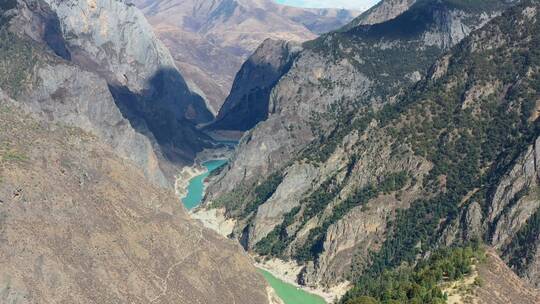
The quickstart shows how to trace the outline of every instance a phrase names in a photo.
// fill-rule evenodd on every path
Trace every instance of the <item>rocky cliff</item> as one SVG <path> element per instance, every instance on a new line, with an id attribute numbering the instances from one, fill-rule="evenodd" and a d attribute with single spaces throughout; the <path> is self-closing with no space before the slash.
<path id="1" fill-rule="evenodd" d="M 158 41 L 144 17 L 136 8 L 120 1 L 49 1 L 28 0 L 20 2 L 5 14 L 10 16 L 10 22 L 3 25 L 2 31 L 3 39 L 1 55 L 3 73 L 2 78 L 2 88 L 14 98 L 29 105 L 35 112 L 54 122 L 62 122 L 80 127 L 97 135 L 113 147 L 120 155 L 136 162 L 152 180 L 164 186 L 170 185 L 176 167 L 189 163 L 198 151 L 207 145 L 208 138 L 195 129 L 195 124 L 213 119 L 201 98 L 190 91 L 175 67 L 172 58 L 164 46 Z"/>
<path id="2" fill-rule="evenodd" d="M 302 49 L 300 44 L 278 40 L 269 39 L 264 41 L 254 53 L 242 66 L 236 77 L 231 90 L 231 94 L 227 97 L 216 118 L 209 126 L 205 127 L 206 130 L 228 130 L 247 131 L 251 129 L 258 123 L 267 119 L 270 94 L 273 88 L 279 80 L 290 68 L 295 57 Z"/>
<path id="3" fill-rule="evenodd" d="M 242 64 L 263 41 L 269 38 L 286 40 L 303 41 L 315 38 L 317 34 L 339 28 L 357 16 L 356 12 L 333 9 L 304 9 L 279 5 L 271 0 L 221 0 L 217 1 L 203 0 L 180 1 L 176 0 L 136 0 L 131 1 L 142 9 L 160 38 L 171 51 L 176 62 L 182 73 L 188 80 L 191 86 L 204 97 L 210 108 L 216 115 L 230 90 L 235 76 Z"/>
<path id="4" fill-rule="evenodd" d="M 295 260 L 304 265 L 298 281 L 309 286 L 331 286 L 343 280 L 359 282 L 364 278 L 378 278 L 384 271 L 429 255 L 435 248 L 482 241 L 492 245 L 514 271 L 534 285 L 538 285 L 538 215 L 536 142 L 539 134 L 538 52 L 533 51 L 538 43 L 538 1 L 528 1 L 483 24 L 510 2 L 482 2 L 466 11 L 477 15 L 465 19 L 463 1 L 421 1 L 390 21 L 320 38 L 317 44 L 306 44 L 290 69 L 272 91 L 268 118 L 245 136 L 230 167 L 214 179 L 207 200 L 209 207 L 224 207 L 228 216 L 238 221 L 232 236 L 240 240 L 244 247 L 259 254 Z M 369 75 L 369 60 L 361 64 L 349 64 L 353 60 L 367 59 L 364 46 L 375 44 L 377 64 Z M 433 55 L 435 64 L 428 64 L 423 71 L 413 53 Z M 334 38 L 341 46 L 330 53 L 317 49 L 317 45 L 331 46 Z M 394 48 L 400 63 L 387 68 L 393 57 L 388 57 Z M 413 41 L 405 48 L 398 48 L 405 38 Z M 405 54 L 411 55 L 416 65 L 408 65 Z M 362 294 L 361 288 L 348 295 L 352 298 Z M 345 40 L 356 35 L 363 39 Z M 457 43 L 448 53 L 443 50 Z"/>
<path id="5" fill-rule="evenodd" d="M 196 303 L 267 303 L 266 287 L 263 279 L 251 265 L 251 261 L 243 254 L 237 245 L 191 221 L 172 192 L 151 184 L 133 162 L 118 157 L 114 151 L 95 136 L 80 129 L 46 121 L 27 114 L 28 109 L 19 102 L 8 99 L 0 89 L 0 269 L 0 302 L 5 303 Z"/>

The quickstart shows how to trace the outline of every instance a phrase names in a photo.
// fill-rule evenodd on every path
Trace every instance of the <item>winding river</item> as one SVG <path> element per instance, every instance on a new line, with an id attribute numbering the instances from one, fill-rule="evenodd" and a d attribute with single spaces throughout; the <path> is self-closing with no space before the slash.
<path id="1" fill-rule="evenodd" d="M 326 302 L 320 297 L 302 290 L 291 284 L 285 282 L 277 278 L 267 271 L 260 269 L 259 270 L 262 274 L 268 283 L 275 291 L 278 296 L 282 299 L 285 304 L 325 304 Z M 206 178 L 215 170 L 226 164 L 227 160 L 211 160 L 201 164 L 207 169 L 206 172 L 191 179 L 187 189 L 187 195 L 182 200 L 183 203 L 188 210 L 190 210 L 198 206 L 201 202 L 204 196 L 204 183 Z"/>
<path id="2" fill-rule="evenodd" d="M 187 188 L 187 195 L 182 201 L 185 207 L 190 210 L 198 206 L 201 202 L 203 198 L 204 194 L 204 183 L 205 179 L 209 176 L 211 172 L 219 168 L 228 162 L 225 160 L 211 160 L 203 163 L 202 165 L 206 168 L 206 172 L 191 179 Z"/>

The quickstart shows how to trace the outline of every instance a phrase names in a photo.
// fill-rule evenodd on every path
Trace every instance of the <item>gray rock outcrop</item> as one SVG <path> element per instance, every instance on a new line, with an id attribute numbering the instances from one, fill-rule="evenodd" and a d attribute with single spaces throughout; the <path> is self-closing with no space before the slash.
<path id="1" fill-rule="evenodd" d="M 401 14 L 409 9 L 417 0 L 387 0 L 385 1 L 381 1 L 367 11 L 367 12 L 356 18 L 347 25 L 346 28 L 351 28 L 360 25 L 365 25 L 381 23 L 395 18 Z"/>
<path id="2" fill-rule="evenodd" d="M 510 240 L 517 232 L 526 221 L 530 217 L 540 208 L 540 200 L 537 194 L 540 186 L 540 138 L 538 138 L 535 144 L 529 147 L 525 153 L 516 161 L 514 167 L 505 175 L 497 186 L 490 204 L 487 219 L 488 223 L 492 226 L 492 231 L 490 235 L 491 243 L 495 248 L 499 249 L 508 244 Z"/>

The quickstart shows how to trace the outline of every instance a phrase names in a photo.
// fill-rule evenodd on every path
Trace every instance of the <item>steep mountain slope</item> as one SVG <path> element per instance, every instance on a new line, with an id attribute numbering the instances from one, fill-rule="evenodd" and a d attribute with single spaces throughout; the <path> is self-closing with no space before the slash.
<path id="1" fill-rule="evenodd" d="M 92 132 L 114 147 L 121 156 L 134 160 L 150 178 L 162 185 L 169 185 L 176 166 L 189 163 L 198 151 L 207 145 L 208 138 L 195 129 L 195 124 L 212 120 L 212 115 L 206 108 L 203 99 L 191 92 L 175 67 L 172 58 L 164 46 L 158 41 L 144 17 L 136 8 L 121 1 L 88 1 L 20 0 L 16 8 L 4 14 L 11 16 L 10 22 L 2 25 L 2 48 L 0 52 L 2 65 L 2 88 L 11 96 L 30 105 L 33 110 L 52 121 L 71 124 Z"/>
<path id="2" fill-rule="evenodd" d="M 216 118 L 211 124 L 204 128 L 208 130 L 228 130 L 247 131 L 251 129 L 258 123 L 267 119 L 268 115 L 269 97 L 273 88 L 279 80 L 290 68 L 293 61 L 302 49 L 300 44 L 278 40 L 266 39 L 255 52 L 242 66 L 236 77 L 230 94 L 225 101 Z"/>
<path id="3" fill-rule="evenodd" d="M 193 127 L 202 116 L 196 110 L 196 104 L 205 106 L 200 99 L 188 91 L 165 48 L 155 38 L 140 12 L 121 1 L 59 1 L 22 0 L 1 2 L 0 7 L 0 270 L 0 303 L 267 303 L 266 284 L 238 247 L 191 221 L 172 192 L 164 189 L 169 183 L 160 164 L 167 156 L 153 124 L 160 120 L 163 127 L 179 127 L 167 132 L 200 136 Z M 202 142 L 198 136 L 175 148 L 189 151 L 198 147 L 184 145 Z M 130 105 L 111 92 L 129 95 Z M 153 117 L 168 112 L 175 125 L 167 124 L 167 116 Z M 168 78 L 156 76 L 164 70 L 169 71 Z"/>
<path id="4" fill-rule="evenodd" d="M 172 192 L 152 185 L 132 162 L 120 158 L 96 137 L 77 128 L 48 123 L 28 115 L 19 102 L 11 101 L 0 91 L 0 303 L 7 303 L 216 303 L 267 303 L 266 287 L 263 280 L 237 245 L 220 237 L 191 221 Z"/>
<path id="5" fill-rule="evenodd" d="M 464 244 L 480 239 L 495 247 L 509 265 L 521 276 L 538 287 L 538 212 L 540 204 L 537 193 L 539 182 L 538 160 L 540 95 L 539 19 L 540 5 L 538 1 L 527 1 L 481 28 L 441 57 L 422 80 L 384 105 L 371 107 L 358 107 L 352 115 L 341 117 L 336 127 L 295 154 L 278 154 L 284 161 L 271 167 L 268 177 L 221 192 L 215 189 L 226 190 L 237 160 L 244 161 L 243 178 L 248 178 L 251 170 L 261 176 L 260 167 L 248 161 L 250 157 L 266 157 L 265 151 L 279 145 L 281 139 L 273 134 L 272 145 L 258 141 L 256 132 L 271 132 L 272 113 L 268 120 L 258 125 L 252 134 L 245 136 L 232 169 L 215 178 L 212 196 L 207 197 L 208 207 L 225 208 L 227 216 L 237 219 L 234 235 L 248 249 L 260 254 L 295 260 L 305 265 L 299 279 L 301 283 L 314 286 L 331 286 L 344 279 L 356 282 L 371 282 L 384 271 L 415 260 L 437 247 Z M 393 96 L 397 91 L 368 91 L 360 102 L 383 102 L 382 96 Z M 317 107 L 318 98 L 284 109 L 296 114 Z M 274 89 L 272 102 L 284 104 L 285 93 Z M 253 142 L 260 144 L 259 154 L 242 155 Z M 364 33 L 389 27 L 383 24 L 366 28 Z M 293 125 L 278 106 L 281 122 Z M 458 1 L 436 2 L 454 8 Z M 350 297 L 363 295 L 360 287 L 351 292 Z M 445 39 L 449 45 L 456 37 L 447 32 Z M 378 64 L 378 72 L 391 71 L 386 65 Z M 380 80 L 370 88 L 394 83 Z M 412 6 L 408 14 L 424 16 Z M 297 135 L 297 125 L 286 130 Z M 390 22 L 402 24 L 399 17 Z M 290 139 L 299 142 L 301 136 Z M 333 83 L 329 87 L 341 86 Z"/>
<path id="6" fill-rule="evenodd" d="M 316 34 L 338 28 L 356 16 L 356 12 L 328 9 L 305 9 L 282 6 L 275 3 L 271 0 L 191 0 L 187 1 L 171 0 L 134 0 L 133 3 L 143 10 L 158 35 L 171 51 L 176 62 L 181 71 L 201 95 L 205 97 L 211 110 L 216 114 L 230 90 L 235 75 L 242 64 L 261 42 L 268 38 L 301 41 L 315 38 Z"/>
<path id="7" fill-rule="evenodd" d="M 505 1 L 489 1 L 474 9 L 454 5 L 452 1 L 419 1 L 406 12 L 389 21 L 373 25 L 361 25 L 345 31 L 328 34 L 304 44 L 304 48 L 289 65 L 291 66 L 272 88 L 266 88 L 268 103 L 268 119 L 245 135 L 229 168 L 222 173 L 222 177 L 209 187 L 211 199 L 245 185 L 250 185 L 262 176 L 268 176 L 292 159 L 301 149 L 314 140 L 329 137 L 340 137 L 335 128 L 339 124 L 348 124 L 351 114 L 366 105 L 377 106 L 395 100 L 395 96 L 418 81 L 438 56 L 465 37 L 471 30 L 479 27 L 506 6 Z M 249 121 L 248 117 L 235 117 L 240 121 Z M 250 87 L 244 83 L 234 87 Z M 230 96 L 237 96 L 233 90 Z M 232 104 L 238 101 L 228 100 Z M 228 115 L 220 113 L 219 117 Z"/>

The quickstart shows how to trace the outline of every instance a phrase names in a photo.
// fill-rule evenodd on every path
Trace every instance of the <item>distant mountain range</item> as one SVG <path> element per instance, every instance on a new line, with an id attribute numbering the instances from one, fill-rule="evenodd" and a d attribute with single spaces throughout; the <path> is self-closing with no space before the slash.
<path id="1" fill-rule="evenodd" d="M 235 76 L 242 64 L 253 51 L 267 38 L 298 41 L 314 39 L 318 34 L 337 29 L 352 20 L 360 12 L 338 9 L 306 9 L 280 5 L 270 0 L 132 0 L 144 13 L 159 37 L 170 50 L 178 67 L 192 89 L 198 93 L 206 100 L 210 110 L 216 115 L 231 88 Z"/>

